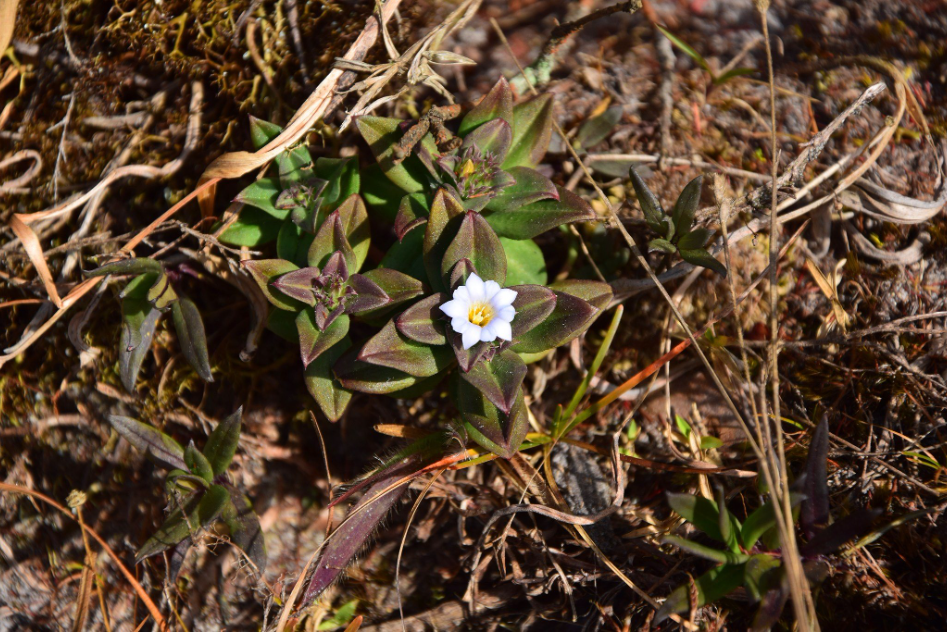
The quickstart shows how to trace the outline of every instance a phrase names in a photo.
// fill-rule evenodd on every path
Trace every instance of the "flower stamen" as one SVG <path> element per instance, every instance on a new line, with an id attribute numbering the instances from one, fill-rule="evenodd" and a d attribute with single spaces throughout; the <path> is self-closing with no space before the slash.
<path id="1" fill-rule="evenodd" d="M 490 304 L 478 303 L 471 306 L 468 315 L 468 319 L 472 324 L 483 327 L 488 325 L 494 316 L 494 312 Z"/>

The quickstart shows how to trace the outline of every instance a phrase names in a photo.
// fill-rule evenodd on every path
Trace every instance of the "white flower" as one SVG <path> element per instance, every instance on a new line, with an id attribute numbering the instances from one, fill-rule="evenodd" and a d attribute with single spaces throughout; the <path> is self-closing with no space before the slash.
<path id="1" fill-rule="evenodd" d="M 451 328 L 462 336 L 462 344 L 465 351 L 481 341 L 491 342 L 497 339 L 512 341 L 511 323 L 516 313 L 512 304 L 517 295 L 516 291 L 503 288 L 495 281 L 484 281 L 477 275 L 472 273 L 464 285 L 457 288 L 453 293 L 453 300 L 445 303 L 439 307 L 451 320 Z"/>

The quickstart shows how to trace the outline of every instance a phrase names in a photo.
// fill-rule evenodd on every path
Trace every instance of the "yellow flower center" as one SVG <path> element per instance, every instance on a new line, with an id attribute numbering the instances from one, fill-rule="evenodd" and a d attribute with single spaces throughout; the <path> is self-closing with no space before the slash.
<path id="1" fill-rule="evenodd" d="M 488 325 L 494 316 L 493 308 L 487 303 L 478 303 L 471 306 L 468 313 L 468 319 L 470 323 L 482 327 Z"/>

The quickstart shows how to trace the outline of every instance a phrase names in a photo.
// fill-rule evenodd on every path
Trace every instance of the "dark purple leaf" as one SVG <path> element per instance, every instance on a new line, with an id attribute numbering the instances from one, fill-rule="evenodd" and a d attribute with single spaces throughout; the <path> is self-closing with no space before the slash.
<path id="1" fill-rule="evenodd" d="M 445 317 L 439 306 L 450 300 L 448 296 L 442 293 L 436 293 L 420 301 L 406 310 L 393 320 L 399 332 L 414 341 L 428 345 L 447 345 L 447 340 L 445 333 Z"/>
<path id="2" fill-rule="evenodd" d="M 485 123 L 469 133 L 464 139 L 461 150 L 474 146 L 480 149 L 483 154 L 490 154 L 496 159 L 498 163 L 502 163 L 508 153 L 512 140 L 512 130 L 510 124 L 502 119 L 497 118 Z"/>
<path id="3" fill-rule="evenodd" d="M 461 377 L 477 389 L 493 404 L 505 414 L 509 414 L 515 402 L 518 395 L 527 370 L 524 362 L 519 356 L 511 351 L 507 350 L 495 355 L 489 362 L 481 362 L 477 364 L 467 372 L 461 373 Z"/>
<path id="4" fill-rule="evenodd" d="M 185 357 L 201 378 L 208 382 L 213 382 L 205 331 L 203 321 L 197 308 L 190 299 L 184 297 L 172 304 L 172 319 L 176 330 L 179 343 Z"/>
<path id="5" fill-rule="evenodd" d="M 805 478 L 803 482 L 803 491 L 805 498 L 800 508 L 800 524 L 806 537 L 811 540 L 817 532 L 828 524 L 830 516 L 829 511 L 829 492 L 827 482 L 827 460 L 829 444 L 829 433 L 827 415 L 823 414 L 812 435 L 805 470 Z"/>
<path id="6" fill-rule="evenodd" d="M 475 129 L 487 122 L 498 118 L 504 120 L 512 129 L 514 125 L 513 108 L 513 96 L 512 91 L 506 79 L 501 77 L 488 94 L 484 96 L 477 106 L 465 115 L 459 126 L 458 133 L 459 137 L 465 137 Z"/>
<path id="7" fill-rule="evenodd" d="M 875 518 L 882 513 L 881 510 L 864 508 L 860 508 L 829 526 L 819 532 L 800 549 L 800 554 L 805 557 L 809 557 L 834 553 L 844 544 L 853 538 L 863 535 L 869 531 Z"/>
<path id="8" fill-rule="evenodd" d="M 557 298 L 554 290 L 538 285 L 519 285 L 508 288 L 517 292 L 517 296 L 513 303 L 516 313 L 511 325 L 514 341 L 521 337 L 547 318 L 555 309 Z"/>
<path id="9" fill-rule="evenodd" d="M 311 308 L 306 308 L 298 313 L 295 320 L 300 343 L 301 358 L 305 367 L 306 367 L 324 352 L 342 339 L 348 333 L 350 321 L 348 315 L 342 315 L 336 318 L 323 332 L 317 328 L 315 313 Z"/>
<path id="10" fill-rule="evenodd" d="M 423 249 L 424 255 L 424 262 L 432 288 L 436 291 L 442 291 L 446 290 L 441 274 L 444 255 L 453 240 L 465 216 L 465 212 L 462 203 L 445 189 L 441 188 L 436 193 L 432 204 L 429 218 L 425 230 Z"/>
<path id="11" fill-rule="evenodd" d="M 515 179 L 514 184 L 502 188 L 497 196 L 487 204 L 486 209 L 490 211 L 513 211 L 525 205 L 548 199 L 559 200 L 559 192 L 551 180 L 537 171 L 524 167 L 514 167 L 509 170 L 509 174 Z"/>
<path id="12" fill-rule="evenodd" d="M 360 314 L 362 316 L 374 316 L 422 295 L 424 291 L 423 284 L 418 280 L 397 270 L 384 268 L 376 268 L 360 275 L 374 283 L 383 290 L 390 300 L 386 305 Z"/>
<path id="13" fill-rule="evenodd" d="M 294 312 L 301 308 L 301 304 L 288 298 L 279 292 L 274 292 L 270 285 L 274 281 L 281 276 L 299 269 L 296 265 L 289 261 L 281 259 L 269 259 L 267 260 L 245 260 L 241 263 L 258 285 L 269 301 L 277 308 Z"/>
<path id="14" fill-rule="evenodd" d="M 513 350 L 519 353 L 535 353 L 562 346 L 584 332 L 601 312 L 586 301 L 567 293 L 561 292 L 556 292 L 556 307 L 548 317 L 525 333 L 519 336 Z"/>
<path id="15" fill-rule="evenodd" d="M 352 314 L 380 308 L 391 303 L 391 299 L 381 286 L 366 276 L 359 274 L 352 274 L 348 280 L 348 287 L 352 288 L 356 293 L 355 299 L 346 307 L 346 312 Z"/>
<path id="16" fill-rule="evenodd" d="M 453 355 L 446 346 L 431 346 L 419 343 L 399 333 L 393 319 L 385 327 L 364 345 L 358 356 L 361 361 L 402 371 L 416 377 L 430 377 L 448 369 L 453 363 Z"/>
<path id="17" fill-rule="evenodd" d="M 282 294 L 311 307 L 315 305 L 316 300 L 313 292 L 316 280 L 323 274 L 318 267 L 306 267 L 291 271 L 278 277 L 269 284 L 271 288 L 277 290 Z"/>
<path id="18" fill-rule="evenodd" d="M 449 283 L 451 272 L 456 263 L 462 259 L 469 259 L 484 281 L 492 280 L 504 286 L 506 277 L 506 256 L 501 243 L 491 227 L 479 213 L 469 212 L 463 219 L 457 234 L 446 250 L 441 265 L 441 274 L 443 279 Z"/>

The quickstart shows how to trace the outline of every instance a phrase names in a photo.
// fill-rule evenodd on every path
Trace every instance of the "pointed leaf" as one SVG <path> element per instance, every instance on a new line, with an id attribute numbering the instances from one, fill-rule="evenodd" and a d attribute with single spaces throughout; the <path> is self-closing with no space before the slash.
<path id="1" fill-rule="evenodd" d="M 515 179 L 515 183 L 501 189 L 498 195 L 487 204 L 485 208 L 489 211 L 509 211 L 517 209 L 525 205 L 548 199 L 559 200 L 559 192 L 551 180 L 537 171 L 524 167 L 513 167 L 507 171 Z"/>
<path id="2" fill-rule="evenodd" d="M 604 282 L 580 279 L 567 279 L 553 282 L 549 287 L 556 292 L 564 292 L 585 300 L 597 309 L 603 310 L 610 304 L 613 295 L 611 286 Z"/>
<path id="3" fill-rule="evenodd" d="M 214 475 L 219 476 L 225 472 L 232 461 L 238 447 L 241 428 L 242 406 L 232 414 L 219 423 L 209 436 L 203 452 L 212 466 Z"/>
<path id="4" fill-rule="evenodd" d="M 191 533 L 192 529 L 196 531 L 199 527 L 199 517 L 197 509 L 200 499 L 195 495 L 184 502 L 184 512 L 179 508 L 175 509 L 152 537 L 148 539 L 136 554 L 135 559 L 136 564 L 150 557 L 161 553 L 185 540 Z"/>
<path id="5" fill-rule="evenodd" d="M 280 126 L 262 119 L 249 115 L 251 141 L 255 151 L 260 149 L 279 135 L 283 131 Z"/>
<path id="6" fill-rule="evenodd" d="M 302 308 L 302 304 L 273 289 L 271 285 L 278 277 L 299 269 L 296 265 L 289 261 L 278 259 L 268 259 L 266 260 L 245 260 L 240 263 L 249 272 L 251 277 L 256 281 L 266 298 L 276 307 L 280 309 L 295 312 Z"/>
<path id="7" fill-rule="evenodd" d="M 712 235 L 714 231 L 707 228 L 697 228 L 682 235 L 676 244 L 680 250 L 694 250 L 703 249 Z"/>
<path id="8" fill-rule="evenodd" d="M 264 572 L 266 565 L 266 552 L 263 534 L 259 520 L 246 496 L 233 486 L 227 485 L 226 487 L 230 495 L 230 502 L 226 504 L 221 513 L 220 518 L 228 526 L 231 541 L 244 551 L 260 573 Z"/>
<path id="9" fill-rule="evenodd" d="M 868 532 L 875 518 L 882 513 L 879 509 L 860 508 L 829 526 L 819 532 L 800 549 L 800 555 L 807 557 L 832 554 L 847 542 Z"/>
<path id="10" fill-rule="evenodd" d="M 617 104 L 608 108 L 602 113 L 587 120 L 581 125 L 575 139 L 574 144 L 579 149 L 586 150 L 606 139 L 621 119 L 623 112 L 623 108 Z"/>
<path id="11" fill-rule="evenodd" d="M 189 471 L 210 484 L 213 480 L 214 474 L 212 466 L 205 456 L 195 447 L 192 440 L 185 449 L 184 457 Z"/>
<path id="12" fill-rule="evenodd" d="M 454 355 L 447 346 L 431 346 L 419 343 L 399 333 L 394 320 L 391 320 L 383 329 L 366 343 L 358 355 L 358 360 L 381 366 L 392 368 L 416 377 L 430 377 L 448 369 L 454 363 Z"/>
<path id="13" fill-rule="evenodd" d="M 723 538 L 719 528 L 718 517 L 719 513 L 716 503 L 703 497 L 689 494 L 669 493 L 667 495 L 669 504 L 673 510 L 713 539 L 723 543 Z"/>
<path id="14" fill-rule="evenodd" d="M 670 254 L 677 254 L 677 247 L 667 240 L 662 238 L 656 238 L 649 241 L 648 247 L 649 251 L 658 251 Z"/>
<path id="15" fill-rule="evenodd" d="M 670 238 L 670 230 L 671 224 L 666 223 L 666 214 L 658 199 L 651 191 L 637 172 L 634 166 L 629 167 L 629 176 L 632 182 L 640 206 L 646 221 L 650 228 L 660 235 L 666 238 Z"/>
<path id="16" fill-rule="evenodd" d="M 675 226 L 675 232 L 680 235 L 687 233 L 691 229 L 700 200 L 702 184 L 702 176 L 698 176 L 692 180 L 687 184 L 675 203 L 671 213 L 671 216 Z M 701 248 L 706 242 L 696 245 Z"/>
<path id="17" fill-rule="evenodd" d="M 210 364 L 204 325 L 198 309 L 190 299 L 183 297 L 172 305 L 172 318 L 180 345 L 184 356 L 201 378 L 208 382 L 214 382 Z"/>
<path id="18" fill-rule="evenodd" d="M 467 381 L 455 375 L 454 380 L 455 400 L 459 411 L 466 424 L 470 438 L 486 449 L 504 458 L 509 458 L 517 452 L 525 437 L 528 430 L 528 421 L 522 388 L 518 389 L 509 414 L 504 413 Z"/>
<path id="19" fill-rule="evenodd" d="M 493 343 L 480 341 L 468 349 L 464 349 L 461 335 L 448 328 L 446 332 L 449 344 L 453 351 L 459 367 L 462 372 L 467 372 L 483 360 L 487 359 L 494 350 Z"/>
<path id="20" fill-rule="evenodd" d="M 542 251 L 536 243 L 531 240 L 513 240 L 500 237 L 500 242 L 506 255 L 507 263 L 507 273 L 506 284 L 511 285 L 529 284 L 546 285 L 548 278 L 545 260 Z"/>
<path id="21" fill-rule="evenodd" d="M 86 275 L 92 277 L 98 277 L 112 274 L 117 275 L 128 275 L 133 274 L 137 275 L 148 274 L 160 275 L 164 274 L 164 269 L 161 263 L 153 259 L 147 258 L 132 258 L 106 264 L 95 269 L 85 272 Z"/>
<path id="22" fill-rule="evenodd" d="M 336 211 L 339 215 L 344 232 L 355 256 L 355 265 L 349 264 L 349 271 L 354 274 L 361 268 L 367 256 L 370 244 L 370 230 L 367 211 L 364 202 L 358 194 L 350 196 L 341 203 Z"/>
<path id="23" fill-rule="evenodd" d="M 548 317 L 525 333 L 517 337 L 518 342 L 513 346 L 513 350 L 519 353 L 534 353 L 562 346 L 584 332 L 601 312 L 586 301 L 567 293 L 561 292 L 556 292 L 556 302 L 554 310 Z M 514 327 L 518 318 L 514 318 Z"/>
<path id="24" fill-rule="evenodd" d="M 405 192 L 410 193 L 422 192 L 425 188 L 425 183 L 428 179 L 424 172 L 424 168 L 418 163 L 416 158 L 410 157 L 399 163 L 395 163 L 394 149 L 403 136 L 400 125 L 401 121 L 397 119 L 368 116 L 361 116 L 355 119 L 358 130 L 370 147 L 382 170 L 388 178 Z"/>
<path id="25" fill-rule="evenodd" d="M 301 358 L 305 367 L 338 342 L 348 333 L 350 322 L 349 316 L 345 315 L 338 316 L 322 332 L 316 327 L 316 316 L 312 308 L 306 308 L 298 313 L 295 320 L 300 343 Z"/>
<path id="26" fill-rule="evenodd" d="M 420 343 L 430 345 L 447 345 L 445 330 L 444 314 L 439 307 L 450 299 L 445 293 L 436 293 L 420 301 L 406 310 L 394 319 L 397 330 L 406 337 Z"/>
<path id="27" fill-rule="evenodd" d="M 288 297 L 311 307 L 315 306 L 314 283 L 323 274 L 318 267 L 306 267 L 290 271 L 277 277 L 269 283 L 269 287 Z"/>
<path id="28" fill-rule="evenodd" d="M 421 226 L 427 222 L 428 215 L 428 211 L 424 203 L 424 197 L 419 194 L 410 194 L 404 196 L 401 201 L 397 215 L 394 221 L 393 229 L 399 242 L 403 240 L 406 234 L 416 227 Z"/>
<path id="29" fill-rule="evenodd" d="M 358 360 L 360 349 L 352 349 L 342 355 L 333 368 L 336 377 L 342 386 L 354 391 L 376 394 L 387 394 L 397 392 L 420 383 L 421 379 L 399 370 Z"/>
<path id="30" fill-rule="evenodd" d="M 681 250 L 680 254 L 683 260 L 693 265 L 707 268 L 725 277 L 727 275 L 725 266 L 705 250 Z"/>
<path id="31" fill-rule="evenodd" d="M 136 448 L 147 452 L 166 467 L 188 470 L 184 457 L 184 448 L 172 438 L 155 428 L 128 417 L 113 415 L 109 415 L 108 420 L 118 433 Z"/>
<path id="32" fill-rule="evenodd" d="M 667 544 L 672 544 L 677 547 L 700 557 L 706 559 L 720 563 L 731 564 L 741 564 L 748 559 L 747 555 L 726 550 L 717 549 L 691 541 L 686 539 L 671 535 L 668 535 L 663 538 L 663 542 Z"/>
<path id="33" fill-rule="evenodd" d="M 457 234 L 446 250 L 441 265 L 441 274 L 444 281 L 449 282 L 451 272 L 457 262 L 462 259 L 468 259 L 484 280 L 493 280 L 503 286 L 506 280 L 506 256 L 498 237 L 490 226 L 479 213 L 468 212 L 463 219 Z"/>
<path id="34" fill-rule="evenodd" d="M 308 252 L 308 265 L 322 269 L 332 254 L 337 251 L 341 251 L 346 261 L 348 269 L 354 271 L 359 267 L 356 255 L 347 237 L 339 209 L 330 214 L 317 233 Z"/>
<path id="35" fill-rule="evenodd" d="M 697 607 L 711 603 L 725 596 L 739 587 L 744 579 L 744 566 L 740 564 L 726 564 L 712 569 L 695 580 L 697 591 Z M 669 615 L 685 613 L 691 608 L 690 597 L 691 586 L 689 582 L 674 590 L 654 616 L 654 626 L 664 621 Z"/>
<path id="36" fill-rule="evenodd" d="M 386 306 L 391 303 L 391 299 L 380 286 L 369 278 L 360 274 L 352 274 L 348 280 L 348 287 L 353 289 L 356 293 L 354 300 L 350 300 L 346 307 L 346 313 L 353 314 L 375 310 Z"/>
<path id="37" fill-rule="evenodd" d="M 775 525 L 775 514 L 771 499 L 749 515 L 744 522 L 741 531 L 741 539 L 745 549 L 750 550 L 755 546 L 761 536 L 767 531 Z M 796 493 L 790 493 L 791 507 L 795 507 L 803 501 L 804 495 Z"/>
<path id="38" fill-rule="evenodd" d="M 441 187 L 436 193 L 431 207 L 429 219 L 426 225 L 423 243 L 424 263 L 432 288 L 436 291 L 443 291 L 447 289 L 442 278 L 441 271 L 445 253 L 453 241 L 461 224 L 465 217 L 465 212 L 460 201 L 445 189 Z"/>
<path id="39" fill-rule="evenodd" d="M 457 136 L 464 137 L 483 124 L 496 119 L 503 119 L 512 129 L 514 124 L 512 103 L 513 99 L 512 91 L 506 79 L 501 77 L 488 94 L 484 96 L 477 106 L 465 115 L 460 124 Z"/>
<path id="40" fill-rule="evenodd" d="M 519 285 L 508 288 L 518 292 L 513 304 L 516 314 L 511 324 L 514 341 L 516 341 L 551 315 L 555 308 L 557 300 L 557 295 L 553 290 L 539 285 Z"/>
<path id="41" fill-rule="evenodd" d="M 278 178 L 261 178 L 244 189 L 235 197 L 233 201 L 254 207 L 280 220 L 286 220 L 289 216 L 292 208 L 278 208 L 277 200 L 283 190 Z"/>
<path id="42" fill-rule="evenodd" d="M 339 359 L 353 344 L 347 335 L 338 343 L 323 353 L 306 368 L 304 378 L 308 390 L 328 419 L 333 422 L 338 421 L 344 412 L 352 396 L 352 391 L 342 386 L 332 371 L 333 367 Z"/>
<path id="43" fill-rule="evenodd" d="M 151 346 L 156 328 L 162 314 L 147 301 L 128 297 L 122 300 L 123 324 L 120 340 L 119 356 L 120 376 L 124 387 L 130 393 L 135 393 L 135 384 L 144 359 Z"/>
<path id="44" fill-rule="evenodd" d="M 384 306 L 359 313 L 360 317 L 373 317 L 403 303 L 420 296 L 424 293 L 423 284 L 415 278 L 396 270 L 385 268 L 378 268 L 355 276 L 361 276 L 377 285 L 387 296 L 390 300 Z"/>
<path id="45" fill-rule="evenodd" d="M 779 586 L 782 573 L 780 560 L 771 555 L 765 554 L 752 555 L 745 565 L 744 576 L 744 584 L 754 601 L 758 601 L 770 590 Z M 780 569 L 775 572 L 769 572 L 775 569 Z"/>
<path id="46" fill-rule="evenodd" d="M 526 373 L 526 365 L 520 357 L 511 351 L 507 350 L 495 355 L 491 361 L 478 363 L 469 372 L 461 373 L 461 377 L 477 389 L 493 404 L 505 414 L 509 414 L 519 392 Z"/>
<path id="47" fill-rule="evenodd" d="M 551 95 L 545 94 L 515 106 L 513 110 L 513 138 L 510 150 L 501 168 L 508 170 L 520 166 L 534 168 L 541 162 L 547 151 L 551 140 L 553 125 L 553 101 Z"/>
<path id="48" fill-rule="evenodd" d="M 818 531 L 828 525 L 830 517 L 827 478 L 827 459 L 829 444 L 829 434 L 827 417 L 824 413 L 812 434 L 805 470 L 805 479 L 803 483 L 803 491 L 805 498 L 800 509 L 800 524 L 807 537 L 812 539 Z"/>
<path id="49" fill-rule="evenodd" d="M 524 205 L 511 212 L 499 210 L 484 215 L 498 235 L 514 239 L 530 239 L 549 230 L 565 224 L 595 220 L 597 217 L 590 205 L 577 195 L 561 187 L 555 187 L 559 195 L 559 200 L 551 198 Z"/>
<path id="50" fill-rule="evenodd" d="M 322 194 L 324 207 L 330 212 L 334 210 L 344 201 L 354 194 L 358 193 L 360 185 L 360 176 L 358 168 L 358 161 L 356 157 L 342 158 L 336 158 L 320 157 L 315 160 L 315 174 L 317 178 L 324 180 L 329 183 Z"/>
<path id="51" fill-rule="evenodd" d="M 467 135 L 464 139 L 462 150 L 475 145 L 484 154 L 491 154 L 500 164 L 504 160 L 512 142 L 512 131 L 510 125 L 507 121 L 498 118 L 487 122 L 478 127 Z"/>
<path id="52" fill-rule="evenodd" d="M 306 146 L 302 145 L 286 151 L 277 155 L 276 162 L 281 188 L 285 189 L 294 184 L 303 184 L 309 186 L 316 184 L 311 155 Z"/>
<path id="53" fill-rule="evenodd" d="M 739 552 L 739 539 L 738 535 L 742 526 L 730 513 L 726 505 L 724 493 L 722 487 L 717 487 L 716 492 L 716 499 L 718 507 L 718 525 L 723 543 L 733 552 Z"/>

